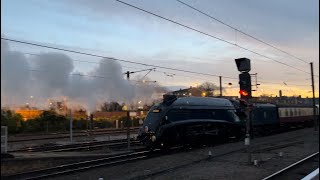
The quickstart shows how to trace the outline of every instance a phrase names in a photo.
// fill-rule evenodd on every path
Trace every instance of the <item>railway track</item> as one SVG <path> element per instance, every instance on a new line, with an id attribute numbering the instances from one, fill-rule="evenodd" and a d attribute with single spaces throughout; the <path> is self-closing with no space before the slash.
<path id="1" fill-rule="evenodd" d="M 70 138 L 70 134 L 68 133 L 57 133 L 53 134 L 45 134 L 29 135 L 10 137 L 9 136 L 8 143 L 24 142 L 31 141 L 42 140 L 59 139 Z M 73 133 L 73 137 L 81 137 L 90 135 L 91 136 L 99 135 L 114 134 L 124 134 L 128 131 L 126 130 L 96 130 L 94 131 L 87 131 L 75 132 Z M 129 130 L 131 133 L 136 132 L 137 132 L 139 128 L 133 128 Z"/>
<path id="2" fill-rule="evenodd" d="M 17 150 L 8 151 L 9 153 L 26 152 L 59 152 L 74 151 L 85 150 L 89 151 L 103 148 L 104 147 L 114 148 L 125 147 L 127 146 L 127 139 L 121 139 L 119 140 L 101 141 L 91 142 L 72 144 L 64 145 L 60 145 L 44 146 L 34 147 L 24 148 Z M 141 143 L 140 142 L 133 139 L 131 139 L 131 145 L 138 145 Z"/>
<path id="3" fill-rule="evenodd" d="M 242 147 L 244 148 L 240 148 L 232 150 L 222 153 L 216 155 L 210 156 L 207 158 L 202 159 L 194 161 L 193 162 L 170 168 L 158 171 L 153 173 L 147 174 L 130 179 L 132 180 L 137 180 L 153 178 L 159 175 L 172 172 L 176 170 L 185 168 L 201 162 L 210 161 L 210 160 L 218 158 L 237 153 L 245 153 L 247 149 L 246 147 Z M 270 151 L 279 149 L 291 146 L 302 143 L 302 141 L 295 141 L 289 143 L 274 145 L 270 145 L 270 143 L 271 142 L 258 144 L 253 147 L 252 153 L 255 153 L 265 151 Z M 291 140 L 296 138 L 294 137 L 292 138 L 287 138 L 287 140 Z M 257 146 L 267 146 L 262 148 Z M 281 142 L 283 141 L 285 140 L 281 140 Z"/>
<path id="4" fill-rule="evenodd" d="M 295 178 L 291 177 L 295 175 L 295 173 L 294 172 L 298 170 L 304 166 L 309 165 L 310 165 L 310 161 L 312 163 L 315 159 L 319 159 L 319 152 L 316 152 L 304 158 L 299 161 L 292 164 L 286 167 L 281 170 L 274 173 L 262 179 L 264 180 L 268 180 L 285 179 L 283 178 L 289 179 L 290 176 L 291 178 L 290 179 L 297 179 Z M 301 177 L 299 178 L 302 179 L 303 177 L 304 176 L 300 174 Z"/>
<path id="5" fill-rule="evenodd" d="M 146 149 L 141 149 L 140 151 L 132 153 L 128 153 L 110 157 L 106 158 L 102 158 L 94 160 L 80 162 L 71 164 L 67 164 L 58 166 L 51 168 L 43 169 L 4 176 L 1 178 L 8 179 L 34 179 L 45 178 L 79 172 L 94 168 L 105 166 L 118 164 L 141 160 L 154 157 L 158 157 L 164 154 L 159 150 L 150 151 L 144 150 Z M 236 153 L 242 153 L 246 151 L 246 147 L 241 147 L 225 152 L 206 158 L 194 161 L 193 162 L 163 170 L 134 178 L 135 179 L 143 179 L 156 176 L 162 174 L 169 172 L 195 164 L 201 162 L 225 156 Z M 281 144 L 281 142 L 295 139 L 297 137 L 289 137 L 291 138 L 282 139 L 276 142 L 272 141 L 272 143 L 277 143 L 270 145 L 270 142 L 266 142 L 257 144 L 253 147 L 253 152 L 269 151 L 286 147 L 301 143 L 301 141 L 296 141 L 284 144 Z M 177 148 L 166 152 L 166 156 L 169 153 L 186 152 L 186 150 L 181 148 Z M 191 151 L 193 149 L 187 149 L 187 151 Z M 175 150 L 178 149 L 178 151 Z"/>
<path id="6" fill-rule="evenodd" d="M 147 151 L 143 149 L 139 151 L 131 153 L 126 153 L 119 155 L 109 157 L 86 161 L 75 163 L 62 165 L 50 168 L 43 169 L 25 172 L 11 175 L 3 176 L 1 176 L 1 179 L 9 179 L 7 180 L 14 179 L 25 179 L 23 180 L 40 179 L 47 178 L 56 176 L 61 175 L 82 171 L 94 168 L 96 168 L 104 166 L 108 166 L 117 164 L 130 162 L 143 159 L 150 158 L 156 156 L 160 154 L 160 150 L 148 151 Z"/>

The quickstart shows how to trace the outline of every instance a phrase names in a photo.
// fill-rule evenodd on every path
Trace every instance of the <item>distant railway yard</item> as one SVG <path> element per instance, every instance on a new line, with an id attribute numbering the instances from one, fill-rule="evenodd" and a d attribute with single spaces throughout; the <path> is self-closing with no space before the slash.
<path id="1" fill-rule="evenodd" d="M 302 178 L 317 168 L 319 161 L 318 155 L 316 154 L 319 150 L 319 132 L 311 128 L 305 128 L 263 137 L 257 137 L 252 140 L 250 148 L 252 163 L 248 164 L 248 157 L 247 148 L 244 144 L 243 140 L 208 146 L 194 147 L 178 147 L 163 151 L 156 149 L 152 151 L 146 149 L 139 143 L 133 139 L 131 141 L 131 147 L 128 152 L 127 147 L 126 140 L 104 140 L 61 145 L 41 146 L 30 148 L 20 148 L 20 150 L 12 150 L 11 154 L 16 157 L 12 159 L 2 159 L 1 164 L 2 179 L 36 179 L 40 178 L 53 179 L 162 179 L 200 179 L 240 179 L 236 177 L 244 177 L 244 179 L 262 179 L 269 176 L 272 179 L 283 179 L 283 177 L 291 179 Z M 305 158 L 313 154 L 316 155 L 309 160 L 304 162 L 308 168 L 301 168 L 302 165 L 291 168 L 277 178 L 273 177 L 270 176 L 280 170 Z"/>
<path id="2" fill-rule="evenodd" d="M 43 133 L 41 134 L 28 134 L 12 136 L 8 136 L 8 152 L 23 151 L 25 149 L 42 148 L 42 149 L 55 147 L 60 146 L 70 146 L 70 133 Z M 91 145 L 97 145 L 93 142 L 99 142 L 99 143 L 107 141 L 115 141 L 120 139 L 125 139 L 127 131 L 126 129 L 99 129 L 101 130 L 85 131 L 78 131 L 74 132 L 72 136 L 74 143 L 79 144 L 87 143 L 91 143 Z M 136 137 L 138 128 L 130 128 L 131 137 Z"/>

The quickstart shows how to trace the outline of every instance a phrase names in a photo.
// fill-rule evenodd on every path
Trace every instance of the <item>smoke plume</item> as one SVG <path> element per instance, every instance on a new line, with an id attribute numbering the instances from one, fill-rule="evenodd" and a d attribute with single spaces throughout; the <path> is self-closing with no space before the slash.
<path id="1" fill-rule="evenodd" d="M 154 95 L 166 92 L 166 89 L 155 83 L 150 84 L 137 81 L 132 83 L 124 79 L 123 71 L 120 63 L 107 59 L 101 59 L 98 66 L 92 70 L 89 74 L 85 75 L 80 72 L 75 72 L 73 61 L 70 57 L 62 53 L 42 53 L 36 56 L 29 56 L 17 51 L 11 51 L 6 41 L 1 40 L 1 105 L 15 108 L 27 104 L 40 108 L 47 108 L 50 101 L 66 100 L 69 106 L 77 107 L 81 106 L 90 111 L 96 110 L 98 106 L 104 102 L 116 101 L 123 103 L 133 104 L 138 102 L 149 103 L 153 101 L 152 97 L 159 98 Z"/>

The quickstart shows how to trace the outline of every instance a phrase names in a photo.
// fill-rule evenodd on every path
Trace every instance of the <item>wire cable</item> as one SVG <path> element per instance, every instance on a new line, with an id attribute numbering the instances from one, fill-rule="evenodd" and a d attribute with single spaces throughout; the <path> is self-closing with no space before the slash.
<path id="1" fill-rule="evenodd" d="M 240 46 L 231 42 L 204 32 L 178 22 L 167 18 L 154 13 L 141 8 L 128 3 L 120 0 L 114 0 L 116 1 L 123 4 L 131 7 L 144 12 L 152 15 L 162 19 L 170 22 L 188 29 L 199 33 L 204 35 L 218 40 L 234 46 L 239 47 L 239 48 L 250 52 L 255 54 L 266 58 L 274 61 L 281 64 L 292 68 L 305 73 L 310 74 L 310 73 L 295 67 L 282 62 L 269 57 L 249 49 L 242 46 Z"/>
<path id="2" fill-rule="evenodd" d="M 308 62 L 287 52 L 273 45 L 255 37 L 241 30 L 226 23 L 221 20 L 218 19 L 196 8 L 195 7 L 180 0 L 175 0 L 178 2 L 200 13 L 222 24 L 236 31 L 237 32 L 239 32 L 255 40 L 264 44 L 277 50 L 294 58 L 305 63 L 309 63 Z"/>
<path id="3" fill-rule="evenodd" d="M 210 76 L 219 77 L 219 75 L 210 74 L 206 73 L 202 73 L 193 71 L 185 70 L 174 68 L 166 67 L 164 66 L 154 65 L 143 63 L 136 62 L 127 60 L 120 59 L 109 57 L 104 56 L 95 54 L 82 52 L 78 51 L 61 48 L 45 45 L 23 41 L 6 38 L 1 37 L 2 40 L 4 40 L 18 43 L 31 45 L 34 46 L 40 47 L 57 50 L 66 52 L 84 55 L 95 57 L 102 58 L 109 60 L 116 61 L 124 62 L 128 63 L 141 65 L 146 66 L 158 68 L 170 70 L 184 72 L 188 73 L 195 74 Z M 236 78 L 226 76 L 222 76 L 223 78 L 230 79 L 234 79 Z"/>
<path id="4" fill-rule="evenodd" d="M 174 76 L 187 77 L 195 79 L 199 79 L 209 81 L 213 81 L 210 79 L 197 77 L 195 76 L 191 76 L 176 74 L 171 74 L 167 72 L 163 71 L 157 70 L 154 68 L 155 69 L 151 69 L 155 72 L 162 73 L 166 75 L 167 76 L 172 77 Z M 72 59 L 72 61 L 78 62 L 85 63 L 100 64 L 100 62 L 85 61 L 85 60 Z M 36 56 L 40 56 L 40 54 L 30 53 L 26 52 L 22 52 L 22 54 Z M 136 69 L 140 70 L 144 69 L 145 71 L 145 68 L 132 67 L 128 66 L 120 65 L 123 67 Z M 238 80 L 237 78 L 233 78 L 231 79 Z M 134 71 L 137 72 L 139 71 Z"/>

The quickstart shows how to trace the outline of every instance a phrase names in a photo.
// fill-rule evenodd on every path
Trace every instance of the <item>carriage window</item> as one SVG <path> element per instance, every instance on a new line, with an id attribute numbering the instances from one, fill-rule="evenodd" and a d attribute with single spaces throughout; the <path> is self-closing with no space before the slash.
<path id="1" fill-rule="evenodd" d="M 281 111 L 282 116 L 281 114 L 281 117 L 285 117 L 286 116 L 286 112 L 283 108 Z"/>
<path id="2" fill-rule="evenodd" d="M 264 119 L 267 119 L 267 112 L 265 110 L 264 115 Z"/>
<path id="3" fill-rule="evenodd" d="M 288 114 L 288 109 L 286 109 L 285 111 L 285 115 L 287 118 Z"/>
<path id="4" fill-rule="evenodd" d="M 279 112 L 279 116 L 282 117 L 283 115 L 282 116 L 282 111 L 281 110 L 277 111 Z"/>

